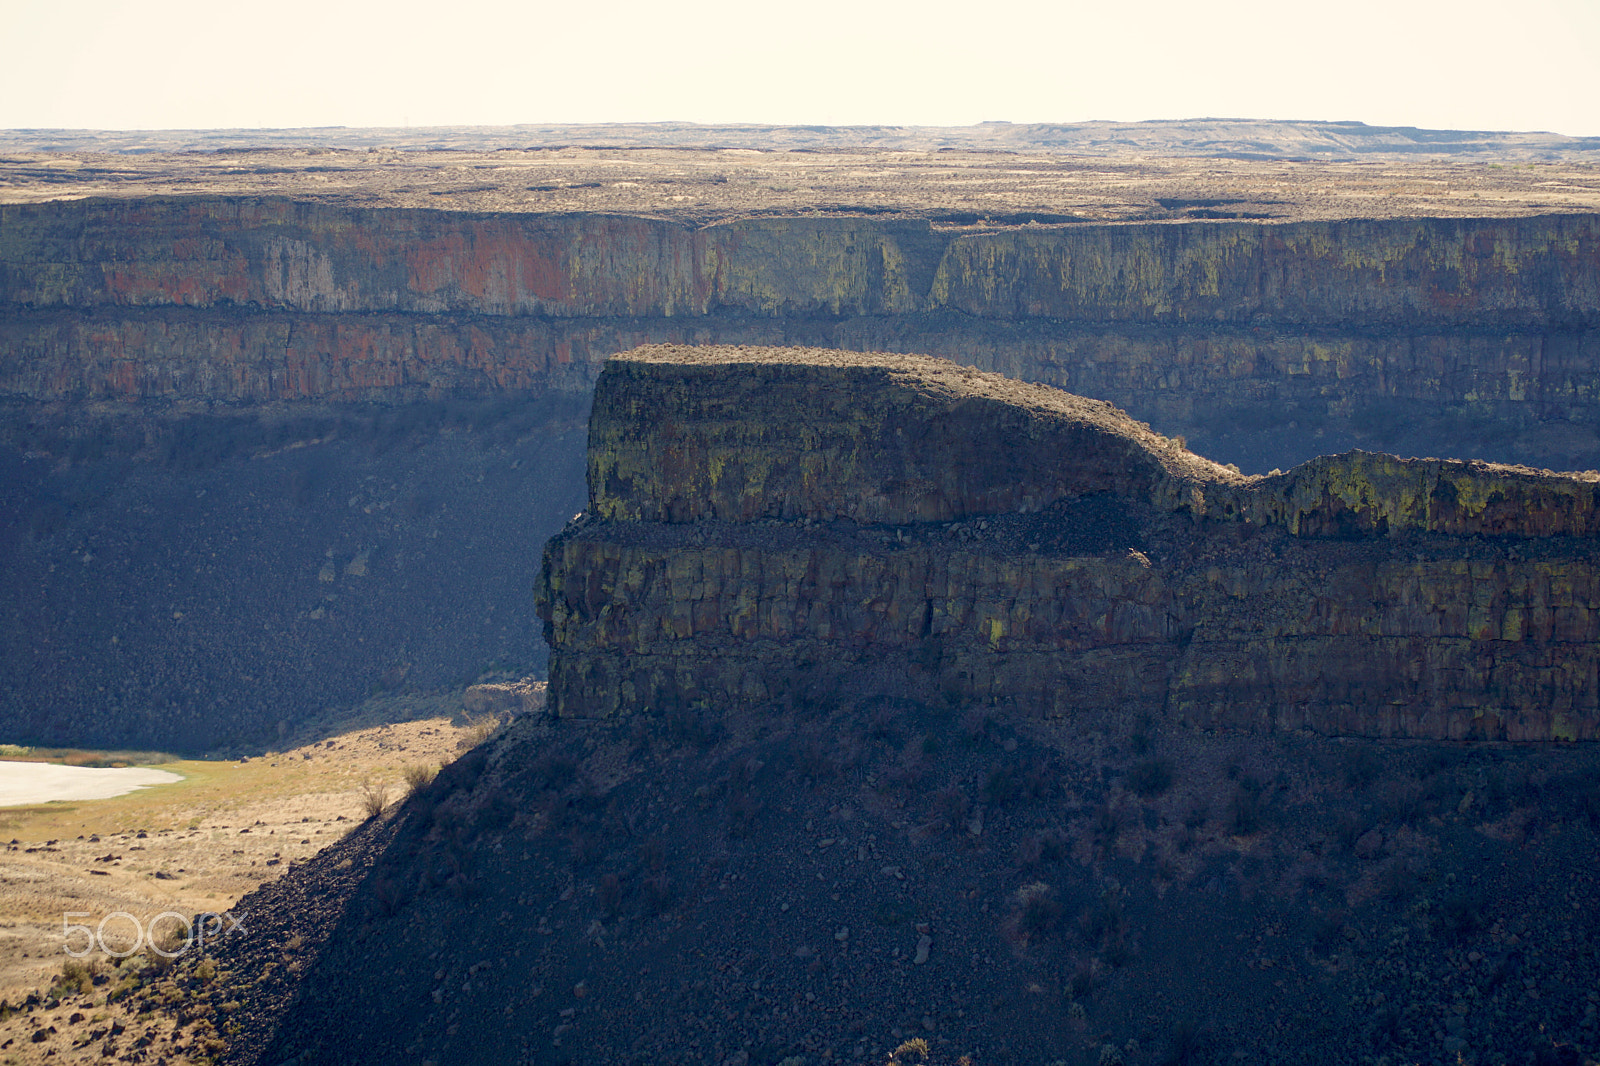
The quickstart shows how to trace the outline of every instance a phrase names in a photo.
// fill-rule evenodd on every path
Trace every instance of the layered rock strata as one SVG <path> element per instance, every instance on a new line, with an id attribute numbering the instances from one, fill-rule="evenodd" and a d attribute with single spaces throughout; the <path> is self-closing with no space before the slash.
<path id="1" fill-rule="evenodd" d="M 551 652 L 550 701 L 557 714 L 587 716 L 882 699 L 1009 704 L 1039 715 L 1105 709 L 1212 725 L 1387 737 L 1578 740 L 1600 735 L 1600 557 L 1595 536 L 1599 476 L 1357 453 L 1325 457 L 1279 476 L 1248 477 L 1199 457 L 1107 404 L 921 357 L 784 349 L 654 347 L 610 359 L 597 385 L 589 435 L 589 510 L 547 545 L 538 599 Z"/>
<path id="2" fill-rule="evenodd" d="M 1006 374 L 1108 398 L 1171 430 L 1222 445 L 1225 458 L 1287 463 L 1320 431 L 1323 446 L 1424 434 L 1431 451 L 1519 458 L 1600 467 L 1600 401 L 1593 382 L 1600 349 L 1600 230 L 1593 215 L 1286 223 L 1199 222 L 953 230 L 920 221 L 837 218 L 738 219 L 701 227 L 643 217 L 364 210 L 312 203 L 244 198 L 75 202 L 0 206 L 0 396 L 37 401 L 86 398 L 125 401 L 404 400 L 419 396 L 586 392 L 606 355 L 646 342 L 807 344 L 865 350 L 929 351 Z M 1299 432 L 1274 436 L 1272 422 L 1296 422 Z"/>

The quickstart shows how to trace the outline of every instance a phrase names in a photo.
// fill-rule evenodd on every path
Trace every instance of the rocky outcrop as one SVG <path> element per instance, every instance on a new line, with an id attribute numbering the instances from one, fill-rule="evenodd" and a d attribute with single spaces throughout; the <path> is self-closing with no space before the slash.
<path id="1" fill-rule="evenodd" d="M 1600 533 L 1600 473 L 1593 471 L 1569 474 L 1472 461 L 1400 458 L 1360 451 L 1312 460 L 1287 473 L 1211 490 L 1205 505 L 1206 513 L 1263 525 L 1283 525 L 1296 535 L 1334 535 L 1412 531 L 1473 535 L 1593 537 Z"/>
<path id="2" fill-rule="evenodd" d="M 1102 492 L 1166 502 L 1189 499 L 1198 484 L 1243 482 L 1239 475 L 1191 454 L 1108 404 L 938 361 L 885 354 L 762 348 L 701 348 L 649 347 L 612 361 L 598 383 L 590 428 L 588 473 L 593 513 L 604 519 L 665 521 L 841 518 L 872 523 L 943 521 L 999 512 L 1036 512 L 1062 499 Z"/>
<path id="3" fill-rule="evenodd" d="M 1284 475 L 1250 478 L 1200 458 L 1107 405 L 924 358 L 796 350 L 648 348 L 610 360 L 597 386 L 590 436 L 590 509 L 547 546 L 538 602 L 552 652 L 549 696 L 556 713 L 581 716 L 870 699 L 1006 703 L 1041 715 L 1113 708 L 1213 725 L 1394 737 L 1592 740 L 1600 731 L 1600 553 L 1594 540 L 1597 476 L 1361 454 L 1328 457 Z"/>

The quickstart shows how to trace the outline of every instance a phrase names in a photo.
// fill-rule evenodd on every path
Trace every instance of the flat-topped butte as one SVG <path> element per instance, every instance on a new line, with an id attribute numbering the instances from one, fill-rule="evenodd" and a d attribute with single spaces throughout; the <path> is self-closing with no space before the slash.
<path id="1" fill-rule="evenodd" d="M 1283 526 L 1298 536 L 1410 530 L 1458 534 L 1593 536 L 1600 528 L 1600 472 L 1562 473 L 1474 461 L 1402 458 L 1358 451 L 1315 459 L 1284 474 L 1250 477 L 1196 455 L 1111 405 L 927 356 L 778 347 L 652 345 L 610 359 L 597 382 L 588 461 L 591 512 L 602 519 L 667 521 L 842 518 L 879 523 L 950 521 L 983 514 L 1038 511 L 1058 501 L 1107 492 L 1169 511 L 1185 510 L 1214 519 Z"/>
<path id="2" fill-rule="evenodd" d="M 590 431 L 588 512 L 547 544 L 537 600 L 551 652 L 550 699 L 556 713 L 573 716 L 846 705 L 885 698 L 937 706 L 996 705 L 1044 716 L 1106 711 L 1201 726 L 1391 737 L 1540 741 L 1594 739 L 1600 732 L 1600 547 L 1594 535 L 1599 477 L 1454 460 L 1410 460 L 1359 452 L 1316 459 L 1284 474 L 1249 477 L 1199 457 L 1107 404 L 924 357 L 773 348 L 652 346 L 609 360 L 597 387 Z"/>
<path id="3" fill-rule="evenodd" d="M 1243 483 L 1241 476 L 1189 452 L 1108 404 L 924 356 L 768 347 L 695 347 L 662 345 L 642 348 L 609 361 L 597 384 L 589 451 L 590 508 L 602 519 L 665 521 L 846 518 L 861 522 L 899 523 L 954 520 L 981 514 L 1037 511 L 1057 501 L 1103 491 L 1177 507 L 1202 485 Z"/>

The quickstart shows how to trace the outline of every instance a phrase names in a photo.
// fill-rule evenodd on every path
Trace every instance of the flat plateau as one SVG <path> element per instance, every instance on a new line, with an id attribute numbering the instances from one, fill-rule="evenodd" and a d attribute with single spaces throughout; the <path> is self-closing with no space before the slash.
<path id="1" fill-rule="evenodd" d="M 571 146 L 532 150 L 242 149 L 216 153 L 180 152 L 125 153 L 6 151 L 0 155 L 0 205 L 101 197 L 123 199 L 184 196 L 279 197 L 359 208 L 404 208 L 488 213 L 645 215 L 699 225 L 758 216 L 866 215 L 931 220 L 938 226 L 971 227 L 1207 219 L 1277 221 L 1427 217 L 1499 217 L 1600 210 L 1600 166 L 1588 161 L 1347 159 L 1339 160 L 1172 158 L 1124 152 L 1109 156 L 888 149 L 776 151 Z"/>

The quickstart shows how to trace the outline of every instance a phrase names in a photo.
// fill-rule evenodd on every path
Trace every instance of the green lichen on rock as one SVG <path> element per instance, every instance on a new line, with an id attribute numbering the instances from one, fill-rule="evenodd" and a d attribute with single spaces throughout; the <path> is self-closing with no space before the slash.
<path id="1" fill-rule="evenodd" d="M 1254 480 L 1242 488 L 1230 486 L 1213 493 L 1214 501 L 1249 522 L 1281 525 L 1297 535 L 1415 531 L 1431 533 L 1590 537 L 1600 532 L 1600 472 L 1559 473 L 1509 465 L 1457 460 L 1411 459 L 1358 451 L 1311 460 L 1284 475 Z"/>
<path id="2" fill-rule="evenodd" d="M 1395 737 L 1587 740 L 1600 736 L 1600 553 L 1593 525 L 1598 476 L 1360 453 L 1325 457 L 1281 475 L 1249 478 L 1207 461 L 1104 404 L 925 358 L 788 349 L 652 347 L 613 359 L 600 379 L 591 422 L 590 511 L 547 545 L 538 604 L 551 648 L 551 702 L 558 713 L 579 716 L 880 697 L 1014 705 L 1049 716 L 1102 708 L 1157 715 L 1205 726 Z"/>

